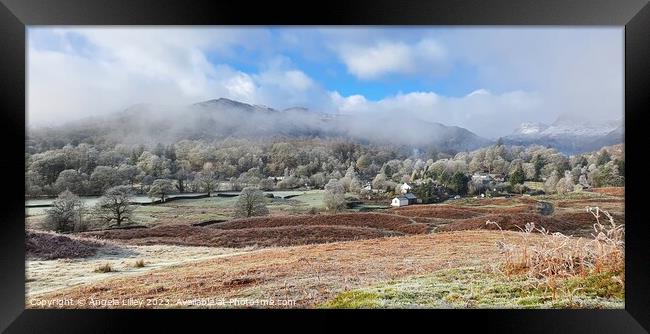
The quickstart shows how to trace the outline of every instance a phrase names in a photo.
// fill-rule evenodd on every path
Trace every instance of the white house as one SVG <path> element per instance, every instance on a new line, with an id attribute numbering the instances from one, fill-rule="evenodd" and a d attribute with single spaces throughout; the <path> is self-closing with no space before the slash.
<path id="1" fill-rule="evenodd" d="M 396 207 L 406 206 L 409 205 L 414 204 L 421 203 L 421 199 L 420 201 L 413 193 L 407 193 L 403 195 L 393 198 L 391 202 L 391 206 Z"/>
<path id="2" fill-rule="evenodd" d="M 407 193 L 411 190 L 411 186 L 406 183 L 404 183 L 404 184 L 400 186 L 400 190 L 402 194 L 406 194 Z"/>
<path id="3" fill-rule="evenodd" d="M 396 197 L 392 199 L 391 205 L 392 207 L 396 207 L 407 206 L 409 203 L 408 199 L 405 197 L 399 196 L 401 197 Z"/>

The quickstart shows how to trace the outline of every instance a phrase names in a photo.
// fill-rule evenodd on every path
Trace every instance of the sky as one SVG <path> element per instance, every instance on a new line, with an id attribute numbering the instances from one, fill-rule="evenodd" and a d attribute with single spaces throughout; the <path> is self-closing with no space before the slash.
<path id="1" fill-rule="evenodd" d="M 221 97 L 281 109 L 299 106 L 326 113 L 364 113 L 371 117 L 374 112 L 400 113 L 407 117 L 416 114 L 422 119 L 466 128 L 484 137 L 493 138 L 509 134 L 523 122 L 553 123 L 560 115 L 592 121 L 623 119 L 623 75 L 624 36 L 622 27 L 234 27 L 33 27 L 28 28 L 27 57 L 27 119 L 30 126 L 57 125 L 71 120 L 123 110 L 135 104 L 184 105 Z"/>

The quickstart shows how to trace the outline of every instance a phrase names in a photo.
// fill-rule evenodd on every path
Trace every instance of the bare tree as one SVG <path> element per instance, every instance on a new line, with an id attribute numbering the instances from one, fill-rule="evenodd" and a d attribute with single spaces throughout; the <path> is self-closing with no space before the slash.
<path id="1" fill-rule="evenodd" d="M 131 215 L 133 211 L 133 208 L 130 204 L 132 197 L 131 191 L 129 186 L 118 186 L 108 189 L 100 199 L 96 206 L 95 211 L 96 216 L 109 225 L 111 221 L 115 221 L 116 225 L 119 226 L 125 221 L 131 219 Z"/>
<path id="2" fill-rule="evenodd" d="M 237 201 L 235 205 L 235 217 L 245 217 L 260 216 L 267 215 L 269 212 L 268 208 L 266 207 L 264 193 L 260 190 L 256 188 L 252 187 L 245 187 L 241 192 Z"/>
<path id="3" fill-rule="evenodd" d="M 51 208 L 46 211 L 47 216 L 44 222 L 44 228 L 58 232 L 70 232 L 81 228 L 84 205 L 78 196 L 68 190 L 64 190 L 53 202 Z"/>

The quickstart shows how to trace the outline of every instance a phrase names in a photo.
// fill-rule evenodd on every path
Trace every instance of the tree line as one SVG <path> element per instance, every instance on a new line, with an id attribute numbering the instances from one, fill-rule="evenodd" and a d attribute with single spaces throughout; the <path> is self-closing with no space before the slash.
<path id="1" fill-rule="evenodd" d="M 127 186 L 133 194 L 147 194 L 161 198 L 176 192 L 213 192 L 219 190 L 240 190 L 249 185 L 265 190 L 294 189 L 304 187 L 323 189 L 332 180 L 336 180 L 345 191 L 369 196 L 377 192 L 391 195 L 402 182 L 415 182 L 421 187 L 420 193 L 443 191 L 450 194 L 474 194 L 484 192 L 486 187 L 507 192 L 524 192 L 524 181 L 544 182 L 544 191 L 549 193 L 574 191 L 577 187 L 623 186 L 624 182 L 624 156 L 613 155 L 605 149 L 596 152 L 567 156 L 554 149 L 541 146 L 506 146 L 501 143 L 469 152 L 443 153 L 434 149 L 418 150 L 401 146 L 379 146 L 336 139 L 277 139 L 273 141 L 261 141 L 242 139 L 228 139 L 211 142 L 200 140 L 184 140 L 168 145 L 159 144 L 153 145 L 95 144 L 83 143 L 39 151 L 38 146 L 28 146 L 25 157 L 26 173 L 26 196 L 55 196 L 67 190 L 77 195 L 104 195 L 108 189 L 118 186 Z M 502 175 L 505 181 L 485 184 L 471 177 L 477 173 Z"/>

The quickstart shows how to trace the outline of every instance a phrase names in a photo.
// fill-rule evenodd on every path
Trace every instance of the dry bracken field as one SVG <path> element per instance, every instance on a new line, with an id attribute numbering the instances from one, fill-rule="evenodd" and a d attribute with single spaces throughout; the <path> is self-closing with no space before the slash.
<path id="1" fill-rule="evenodd" d="M 624 226 L 623 198 L 617 190 L 610 189 L 587 194 L 453 200 L 443 204 L 417 205 L 396 209 L 382 209 L 372 213 L 308 214 L 299 211 L 256 218 L 219 220 L 204 226 L 193 226 L 180 210 L 190 202 L 170 205 L 168 210 L 159 210 L 167 218 L 177 216 L 176 220 L 137 229 L 96 231 L 63 237 L 30 229 L 27 238 L 27 307 L 34 308 L 189 308 L 196 307 L 335 308 L 622 308 L 624 298 L 624 274 L 619 232 Z M 597 219 L 586 207 L 602 208 L 618 226 L 615 231 L 604 215 Z M 606 233 L 607 239 L 597 239 L 598 232 Z M 595 230 L 597 220 L 603 227 Z"/>

